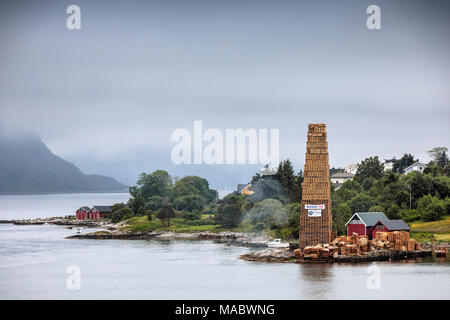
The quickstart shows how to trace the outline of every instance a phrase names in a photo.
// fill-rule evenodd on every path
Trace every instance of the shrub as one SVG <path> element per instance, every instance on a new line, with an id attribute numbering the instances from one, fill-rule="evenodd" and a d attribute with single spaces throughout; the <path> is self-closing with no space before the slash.
<path id="1" fill-rule="evenodd" d="M 193 195 L 182 196 L 175 199 L 172 204 L 175 209 L 185 211 L 202 211 L 205 204 L 204 198 L 202 196 L 193 194 Z"/>
<path id="2" fill-rule="evenodd" d="M 164 200 L 161 196 L 155 195 L 150 197 L 149 197 L 146 202 L 144 207 L 146 211 L 147 210 L 158 211 L 164 204 Z"/>
<path id="3" fill-rule="evenodd" d="M 356 212 L 367 212 L 371 207 L 375 205 L 375 200 L 371 197 L 368 195 L 364 193 L 360 193 L 350 200 L 349 205 L 353 213 Z"/>
<path id="4" fill-rule="evenodd" d="M 402 219 L 406 222 L 411 222 L 419 220 L 422 218 L 421 215 L 420 211 L 418 209 L 414 209 L 410 210 L 408 209 L 404 209 L 400 211 L 400 215 Z"/>
<path id="5" fill-rule="evenodd" d="M 153 211 L 151 210 L 146 210 L 146 214 L 148 219 L 148 221 L 152 221 L 152 219 Z"/>
<path id="6" fill-rule="evenodd" d="M 183 212 L 183 216 L 182 217 L 188 220 L 197 220 L 201 219 L 201 213 L 198 211 L 193 211 L 191 212 Z"/>
<path id="7" fill-rule="evenodd" d="M 434 221 L 438 220 L 445 215 L 445 208 L 444 201 L 440 200 L 439 199 L 428 194 L 419 199 L 418 204 L 418 209 L 420 210 L 423 221 Z"/>
<path id="8" fill-rule="evenodd" d="M 111 220 L 114 223 L 116 223 L 120 221 L 125 220 L 124 217 L 127 217 L 127 219 L 133 217 L 133 213 L 131 209 L 127 207 L 122 207 L 124 208 L 116 210 L 112 213 Z"/>

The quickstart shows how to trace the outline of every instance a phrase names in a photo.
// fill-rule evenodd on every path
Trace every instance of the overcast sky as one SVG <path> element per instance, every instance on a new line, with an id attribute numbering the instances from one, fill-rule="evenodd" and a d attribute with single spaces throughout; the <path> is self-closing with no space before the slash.
<path id="1" fill-rule="evenodd" d="M 1 1 L 0 8 L 0 127 L 3 133 L 28 131 L 38 134 L 54 153 L 74 163 L 85 172 L 110 175 L 127 184 L 134 184 L 137 173 L 162 168 L 177 176 L 199 174 L 207 178 L 216 189 L 225 189 L 247 181 L 259 166 L 242 166 L 173 165 L 170 160 L 171 134 L 177 127 L 193 131 L 193 120 L 202 120 L 204 128 L 231 129 L 235 128 L 280 129 L 280 159 L 290 158 L 298 171 L 304 164 L 307 123 L 322 122 L 327 124 L 331 166 L 345 166 L 376 154 L 385 159 L 410 153 L 427 162 L 426 151 L 437 145 L 449 145 L 450 62 L 449 57 L 450 1 L 261 1 L 235 0 L 79 1 Z M 81 30 L 67 30 L 65 9 L 73 3 L 81 7 Z M 378 4 L 381 9 L 381 30 L 369 30 L 366 26 L 368 4 Z"/>

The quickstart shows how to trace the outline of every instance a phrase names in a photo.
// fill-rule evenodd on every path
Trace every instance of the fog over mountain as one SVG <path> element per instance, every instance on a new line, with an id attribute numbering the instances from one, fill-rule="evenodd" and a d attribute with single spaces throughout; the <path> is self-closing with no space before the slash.
<path id="1" fill-rule="evenodd" d="M 0 193 L 59 193 L 82 192 L 110 192 L 127 191 L 127 186 L 118 182 L 112 178 L 99 175 L 87 175 L 83 173 L 73 164 L 53 154 L 37 136 L 26 136 L 17 137 L 4 137 L 0 136 Z"/>
<path id="2" fill-rule="evenodd" d="M 450 21 L 447 15 L 450 1 L 377 0 L 381 10 L 381 30 L 369 30 L 366 26 L 367 8 L 373 1 L 262 1 L 231 0 L 225 1 L 137 0 L 101 1 L 77 0 L 82 19 L 80 30 L 67 30 L 66 25 L 66 7 L 74 3 L 60 0 L 26 1 L 18 0 L 0 2 L 0 132 L 14 133 L 28 131 L 36 133 L 54 153 L 73 163 L 85 173 L 111 176 L 128 185 L 134 184 L 140 172 L 164 169 L 174 176 L 197 174 L 208 179 L 213 189 L 229 189 L 248 181 L 262 165 L 174 165 L 170 157 L 172 146 L 171 133 L 178 128 L 187 128 L 192 134 L 194 120 L 203 121 L 204 128 L 218 128 L 223 134 L 228 128 L 280 129 L 280 159 L 291 158 L 296 170 L 303 169 L 307 123 L 327 123 L 331 167 L 344 166 L 374 155 L 387 159 L 409 153 L 423 161 L 429 161 L 426 152 L 435 146 L 448 145 L 450 112 L 450 62 L 448 58 Z"/>

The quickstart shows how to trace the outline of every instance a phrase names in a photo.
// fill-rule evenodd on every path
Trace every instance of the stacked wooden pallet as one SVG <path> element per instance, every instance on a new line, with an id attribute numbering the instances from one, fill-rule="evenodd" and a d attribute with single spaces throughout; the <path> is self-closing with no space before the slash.
<path id="1" fill-rule="evenodd" d="M 375 241 L 382 241 L 386 247 L 386 243 L 388 243 L 387 247 L 391 249 L 406 251 L 420 250 L 415 248 L 420 245 L 414 240 L 409 238 L 410 236 L 409 232 L 401 231 L 395 231 L 393 232 L 377 232 L 376 234 Z"/>
<path id="2" fill-rule="evenodd" d="M 367 252 L 374 252 L 378 250 L 393 250 L 410 251 L 421 250 L 420 244 L 414 239 L 409 239 L 409 234 L 406 232 L 391 233 L 385 232 L 381 232 L 377 235 L 376 239 L 370 240 L 365 236 L 359 236 L 355 233 L 351 236 L 341 236 L 336 238 L 331 243 L 319 244 L 312 246 L 306 246 L 302 252 L 297 248 L 295 255 L 298 259 L 302 258 L 307 259 L 315 259 L 335 257 L 339 256 L 358 255 L 363 255 Z M 387 240 L 392 236 L 392 240 Z"/>
<path id="3" fill-rule="evenodd" d="M 332 227 L 331 204 L 329 172 L 329 161 L 327 137 L 326 128 L 325 124 L 309 124 L 308 128 L 304 172 L 304 180 L 302 184 L 302 206 L 300 219 L 299 242 L 300 249 L 322 243 L 329 243 L 332 239 Z M 318 206 L 313 215 L 308 215 L 308 210 L 314 208 L 314 204 Z M 320 252 L 311 254 L 316 254 L 320 255 Z"/>

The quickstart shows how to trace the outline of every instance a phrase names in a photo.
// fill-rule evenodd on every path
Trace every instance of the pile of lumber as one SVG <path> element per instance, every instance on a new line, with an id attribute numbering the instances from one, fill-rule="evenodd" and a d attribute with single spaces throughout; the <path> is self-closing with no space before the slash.
<path id="1" fill-rule="evenodd" d="M 332 226 L 331 205 L 328 146 L 326 128 L 326 124 L 309 124 L 308 128 L 305 159 L 304 174 L 304 180 L 302 184 L 302 194 L 299 239 L 299 247 L 303 249 L 307 246 L 311 246 L 323 243 L 329 243 L 332 239 Z M 309 216 L 308 213 L 307 205 L 319 205 L 324 208 L 317 209 L 321 214 L 314 216 Z"/>
<path id="2" fill-rule="evenodd" d="M 409 238 L 409 232 L 395 232 L 377 232 L 375 239 L 369 240 L 367 236 L 359 236 L 355 233 L 351 236 L 341 236 L 336 238 L 332 242 L 324 244 L 319 244 L 312 246 L 306 246 L 301 253 L 300 249 L 295 255 L 298 259 L 302 258 L 307 259 L 315 259 L 354 255 L 363 255 L 370 252 L 375 252 L 379 250 L 391 250 L 412 251 L 421 250 L 420 244 L 414 239 Z"/>
<path id="3" fill-rule="evenodd" d="M 401 231 L 396 231 L 392 232 L 377 232 L 374 241 L 381 246 L 390 249 L 406 251 L 412 251 L 421 249 L 420 244 L 413 239 L 408 238 L 410 237 L 409 232 Z"/>

